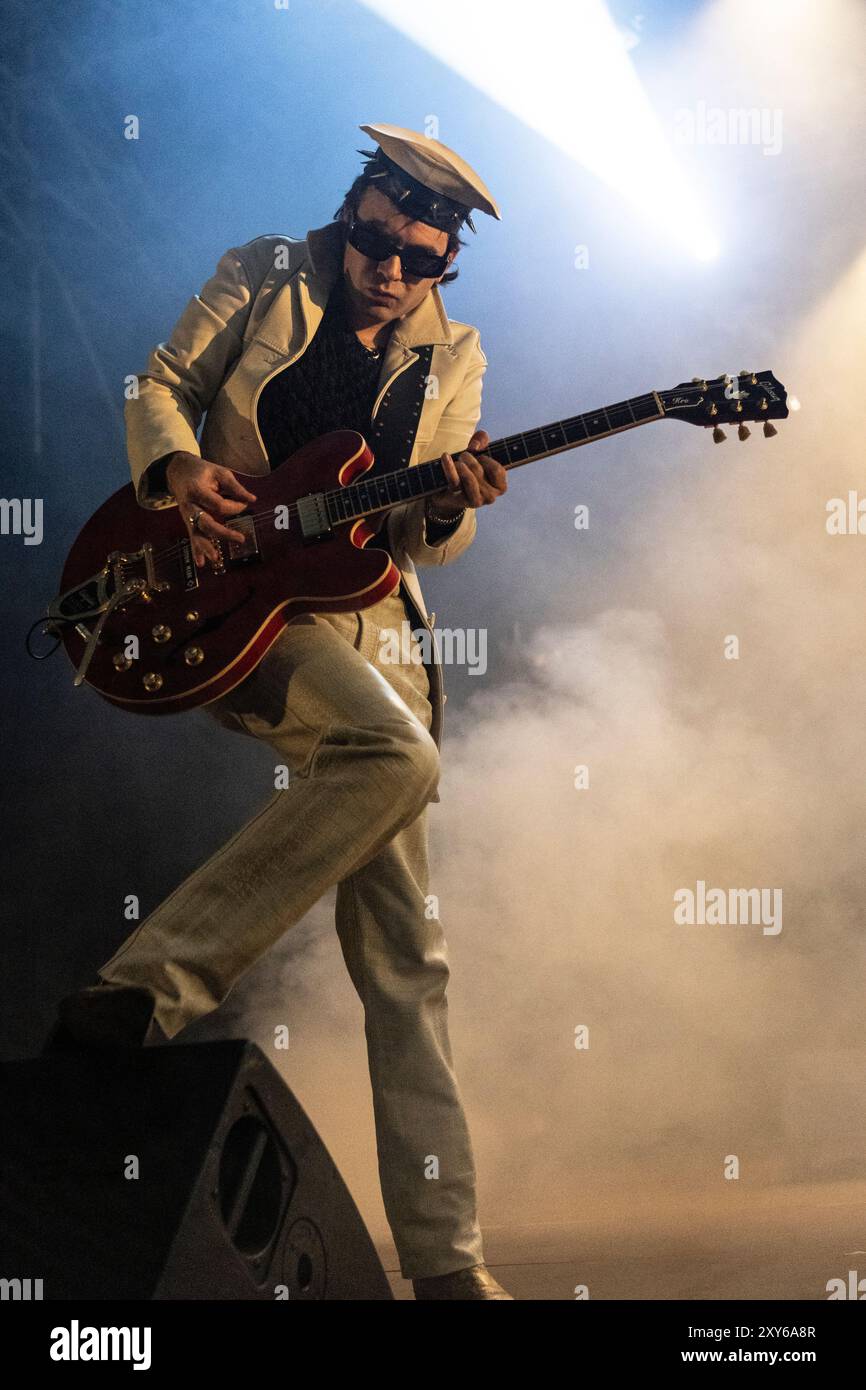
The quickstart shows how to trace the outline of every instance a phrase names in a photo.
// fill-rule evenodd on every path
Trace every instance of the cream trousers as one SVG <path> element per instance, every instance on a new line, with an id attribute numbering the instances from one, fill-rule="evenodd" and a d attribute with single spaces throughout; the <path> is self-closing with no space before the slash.
<path id="1" fill-rule="evenodd" d="M 224 727 L 267 741 L 291 774 L 287 787 L 148 916 L 98 973 L 105 980 L 148 987 L 156 998 L 155 1018 L 168 1038 L 219 1005 L 245 971 L 336 883 L 336 927 L 348 971 L 363 1005 L 383 1201 L 405 1278 L 442 1275 L 484 1260 L 475 1203 L 475 1165 L 449 1044 L 446 993 L 449 971 L 444 932 L 428 901 L 427 805 L 437 788 L 440 762 L 430 730 L 429 681 L 423 663 L 383 661 L 382 629 L 399 629 L 409 613 L 400 592 L 361 613 L 313 615 L 286 628 L 252 675 L 205 710 Z"/>

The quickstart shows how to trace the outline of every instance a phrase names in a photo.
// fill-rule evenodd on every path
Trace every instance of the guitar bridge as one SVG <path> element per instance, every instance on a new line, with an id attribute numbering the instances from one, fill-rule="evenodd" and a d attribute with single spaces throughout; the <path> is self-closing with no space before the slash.
<path id="1" fill-rule="evenodd" d="M 104 569 L 83 584 L 67 592 L 47 606 L 47 630 L 59 633 L 63 625 L 74 624 L 76 630 L 85 641 L 85 650 L 73 683 L 77 687 L 83 683 L 107 619 L 116 609 L 141 596 L 145 590 L 145 578 L 124 579 L 122 569 L 123 561 L 127 558 L 114 551 Z M 149 574 L 153 573 L 149 554 L 144 559 Z M 89 629 L 86 622 L 94 620 L 96 625 Z M 167 584 L 157 584 L 157 588 L 168 588 Z"/>

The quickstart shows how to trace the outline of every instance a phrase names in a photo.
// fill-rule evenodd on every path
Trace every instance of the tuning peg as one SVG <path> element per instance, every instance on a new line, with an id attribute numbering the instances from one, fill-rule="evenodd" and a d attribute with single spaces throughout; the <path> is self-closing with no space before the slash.
<path id="1" fill-rule="evenodd" d="M 740 441 L 744 441 L 750 437 L 750 431 L 744 423 L 741 423 L 738 427 L 738 437 Z"/>
<path id="2" fill-rule="evenodd" d="M 777 435 L 778 432 L 774 426 L 770 421 L 764 421 L 763 426 L 763 433 L 765 437 L 769 438 Z"/>
<path id="3" fill-rule="evenodd" d="M 697 385 L 702 391 L 708 390 L 708 385 L 705 379 L 698 377 L 692 377 L 692 383 Z"/>
<path id="4" fill-rule="evenodd" d="M 726 438 L 724 431 L 717 425 L 713 428 L 712 437 L 714 442 L 717 443 L 723 442 Z"/>

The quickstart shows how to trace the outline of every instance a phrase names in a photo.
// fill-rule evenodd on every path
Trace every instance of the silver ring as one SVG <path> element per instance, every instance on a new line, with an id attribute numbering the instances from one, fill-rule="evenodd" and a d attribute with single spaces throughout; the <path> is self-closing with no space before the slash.
<path id="1" fill-rule="evenodd" d="M 199 524 L 200 519 L 203 514 L 201 510 L 197 510 L 190 516 L 190 522 L 192 529 L 202 534 Z"/>

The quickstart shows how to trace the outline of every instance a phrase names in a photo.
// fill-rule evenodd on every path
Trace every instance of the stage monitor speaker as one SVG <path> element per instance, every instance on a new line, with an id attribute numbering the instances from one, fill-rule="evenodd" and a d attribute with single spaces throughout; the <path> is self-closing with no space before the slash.
<path id="1" fill-rule="evenodd" d="M 390 1287 L 357 1208 L 314 1127 L 277 1072 L 255 1044 L 240 1040 L 62 1054 L 5 1064 L 0 1073 L 0 1279 L 41 1280 L 44 1299 L 380 1300 L 392 1298 Z"/>

